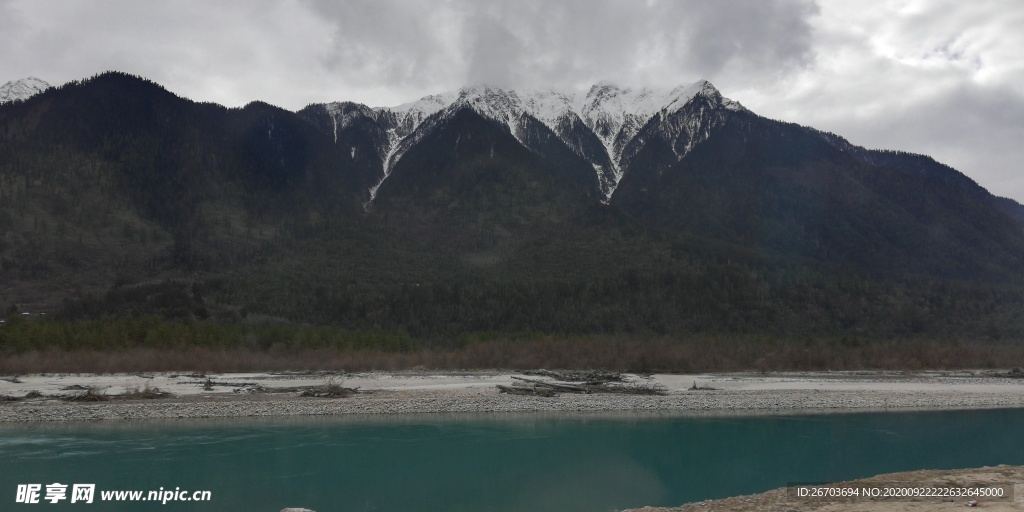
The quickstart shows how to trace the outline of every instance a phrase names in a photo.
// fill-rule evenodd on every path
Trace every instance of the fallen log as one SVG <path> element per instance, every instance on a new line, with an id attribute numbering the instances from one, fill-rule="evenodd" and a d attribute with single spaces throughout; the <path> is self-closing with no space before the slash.
<path id="1" fill-rule="evenodd" d="M 335 385 L 328 385 L 305 389 L 298 395 L 302 397 L 327 398 L 347 398 L 359 393 L 359 388 L 348 388 Z"/>
<path id="2" fill-rule="evenodd" d="M 568 370 L 558 371 L 542 369 L 536 370 L 527 370 L 520 372 L 527 375 L 550 377 L 558 381 L 567 382 L 619 382 L 623 381 L 622 373 L 600 370 L 578 371 Z"/>
<path id="3" fill-rule="evenodd" d="M 603 385 L 594 392 L 603 393 L 615 393 L 622 394 L 645 395 L 666 395 L 667 391 L 663 386 L 657 385 Z"/>
<path id="4" fill-rule="evenodd" d="M 526 396 L 533 396 L 552 397 L 556 394 L 553 389 L 541 387 L 509 386 L 499 384 L 496 386 L 500 392 Z"/>
<path id="5" fill-rule="evenodd" d="M 525 378 L 516 376 L 512 376 L 511 378 L 517 380 L 533 384 L 536 386 L 540 386 L 549 387 L 558 390 L 580 393 L 588 393 L 592 392 L 587 387 L 569 384 L 557 383 Z"/>

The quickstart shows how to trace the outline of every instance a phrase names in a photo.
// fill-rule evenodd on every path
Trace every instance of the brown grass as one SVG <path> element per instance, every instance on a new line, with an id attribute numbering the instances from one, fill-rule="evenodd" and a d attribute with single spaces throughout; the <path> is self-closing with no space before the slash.
<path id="1" fill-rule="evenodd" d="M 751 339 L 634 340 L 602 338 L 576 338 L 527 341 L 488 341 L 450 350 L 425 349 L 400 353 L 372 350 L 350 350 L 318 349 L 301 351 L 187 348 L 183 349 L 133 349 L 107 352 L 50 350 L 0 355 L 0 375 L 51 372 L 87 372 L 96 373 L 174 371 L 220 372 L 303 370 L 334 370 L 357 371 L 379 370 L 530 369 L 538 368 L 597 369 L 637 372 L 689 372 L 823 370 L 916 370 L 972 368 L 1007 368 L 1024 366 L 1024 343 L 968 343 L 913 341 L 862 342 L 858 343 L 823 341 L 782 342 Z"/>

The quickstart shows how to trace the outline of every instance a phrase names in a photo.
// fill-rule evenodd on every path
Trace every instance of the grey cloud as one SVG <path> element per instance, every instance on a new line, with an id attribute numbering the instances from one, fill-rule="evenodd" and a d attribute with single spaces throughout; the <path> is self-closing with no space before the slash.
<path id="1" fill-rule="evenodd" d="M 335 25 L 335 31 L 331 49 L 322 60 L 323 65 L 329 69 L 340 72 L 352 83 L 371 85 L 429 83 L 452 70 L 454 63 L 446 49 L 446 39 L 451 37 L 440 24 L 439 16 L 445 13 L 443 4 L 400 1 L 356 0 L 341 2 L 326 0 L 306 0 L 307 4 L 318 14 Z"/>
<path id="2" fill-rule="evenodd" d="M 197 0 L 169 2 L 139 2 L 132 0 L 110 0 L 83 2 L 34 0 L 0 4 L 4 8 L 10 8 L 23 19 L 26 26 L 15 34 L 0 30 L 0 41 L 5 37 L 13 38 L 23 51 L 12 51 L 0 57 L 0 69 L 32 68 L 31 73 L 53 83 L 87 77 L 106 70 L 118 70 L 145 76 L 180 94 L 198 99 L 219 101 L 235 104 L 275 93 L 289 94 L 289 90 L 279 85 L 280 79 L 310 69 L 303 63 L 314 60 L 306 55 L 315 53 L 315 47 L 296 45 L 297 37 L 308 35 L 301 11 L 285 9 L 281 2 L 261 0 L 210 3 Z M 4 11 L 1 23 L 9 21 Z M 10 78 L 20 78 L 24 72 Z"/>
<path id="3" fill-rule="evenodd" d="M 571 1 L 555 3 L 536 1 L 494 2 L 483 7 L 468 0 L 462 6 L 479 11 L 468 17 L 465 31 L 473 36 L 463 38 L 463 51 L 471 56 L 466 80 L 472 82 L 491 81 L 493 68 L 511 70 L 498 85 L 564 85 L 568 83 L 592 81 L 596 78 L 625 79 L 635 58 L 632 53 L 643 31 L 636 23 L 645 21 L 630 4 L 610 1 Z M 493 34 L 498 23 L 502 25 L 499 39 L 492 36 L 477 37 L 484 30 Z M 487 18 L 492 26 L 485 28 L 472 20 Z"/>
<path id="4" fill-rule="evenodd" d="M 803 67 L 813 61 L 812 36 L 809 18 L 818 13 L 817 4 L 793 1 L 753 2 L 730 0 L 711 4 L 694 2 L 693 9 L 697 14 L 694 30 L 690 31 L 687 42 L 697 68 L 708 74 L 714 73 L 730 64 L 743 68 L 753 76 L 762 76 L 766 73 L 779 73 L 793 67 Z"/>
<path id="5" fill-rule="evenodd" d="M 526 68 L 521 61 L 526 49 L 519 37 L 494 18 L 481 16 L 477 19 L 471 19 L 467 25 L 466 36 L 467 66 L 466 74 L 472 82 L 495 84 L 510 84 L 519 82 Z"/>
<path id="6" fill-rule="evenodd" d="M 33 67 L 33 55 L 32 48 L 27 45 L 26 35 L 30 30 L 15 2 L 8 0 L 0 0 L 0 44 L 4 49 L 4 55 L 0 60 L 0 68 L 13 75 L 0 76 L 0 83 L 8 80 L 22 78 L 26 75 L 39 74 Z"/>
<path id="7" fill-rule="evenodd" d="M 996 195 L 1024 198 L 1024 176 L 1021 172 L 1019 143 L 1024 139 L 1024 92 L 1007 87 L 989 87 L 971 84 L 964 84 L 949 93 L 911 109 L 901 116 L 897 116 L 892 124 L 893 135 L 939 159 L 948 158 L 948 163 L 970 175 Z"/>
<path id="8" fill-rule="evenodd" d="M 14 4 L 11 0 L 0 0 L 0 28 L 2 31 L 0 36 L 3 40 L 13 42 L 16 38 L 11 37 L 17 33 L 12 33 L 12 30 L 18 28 L 20 24 L 19 17 L 15 9 Z"/>
<path id="9" fill-rule="evenodd" d="M 736 0 L 707 1 L 695 0 L 638 2 L 631 0 L 570 0 L 558 2 L 539 0 L 453 0 L 423 4 L 392 0 L 332 2 L 328 0 L 307 0 L 310 5 L 337 25 L 335 49 L 326 65 L 350 69 L 354 72 L 373 72 L 373 79 L 404 82 L 445 81 L 449 83 L 486 82 L 501 85 L 576 85 L 604 78 L 629 82 L 649 82 L 653 76 L 663 80 L 711 78 L 725 68 L 741 69 L 750 74 L 805 65 L 812 58 L 810 17 L 818 11 L 812 2 L 797 0 L 770 0 L 755 2 Z"/>
<path id="10" fill-rule="evenodd" d="M 649 82 L 652 75 L 674 80 L 680 77 L 713 77 L 723 68 L 732 65 L 752 74 L 803 65 L 811 59 L 811 30 L 808 18 L 817 12 L 813 3 L 782 0 L 750 3 L 737 0 L 708 2 L 699 0 L 638 2 L 614 0 L 577 0 L 554 3 L 539 0 L 498 2 L 479 8 L 499 11 L 494 18 L 503 20 L 506 30 L 517 35 L 518 46 L 501 46 L 504 42 L 482 48 L 468 48 L 476 58 L 500 55 L 501 63 L 522 73 L 518 81 L 560 84 L 605 79 Z M 480 79 L 470 69 L 470 80 Z"/>

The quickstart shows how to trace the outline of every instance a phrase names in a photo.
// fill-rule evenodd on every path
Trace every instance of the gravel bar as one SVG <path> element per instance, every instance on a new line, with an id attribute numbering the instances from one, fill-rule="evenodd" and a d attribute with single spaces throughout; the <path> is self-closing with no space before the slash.
<path id="1" fill-rule="evenodd" d="M 981 393 L 946 391 L 909 391 L 755 390 L 710 390 L 678 391 L 661 396 L 606 394 L 563 394 L 550 398 L 501 394 L 495 389 L 471 388 L 467 389 L 372 391 L 345 398 L 326 399 L 301 397 L 291 394 L 258 394 L 222 397 L 196 396 L 146 400 L 128 400 L 116 399 L 104 402 L 72 403 L 56 400 L 43 400 L 0 403 L 0 423 L 99 420 L 137 420 L 167 418 L 209 418 L 295 416 L 461 413 L 585 412 L 607 412 L 701 414 L 716 413 L 743 414 L 831 413 L 886 410 L 1012 408 L 1024 407 L 1024 392 Z"/>

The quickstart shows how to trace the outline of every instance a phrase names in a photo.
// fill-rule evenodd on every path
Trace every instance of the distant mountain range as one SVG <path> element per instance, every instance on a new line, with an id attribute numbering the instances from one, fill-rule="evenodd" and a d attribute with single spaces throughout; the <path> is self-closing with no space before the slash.
<path id="1" fill-rule="evenodd" d="M 35 78 L 6 84 L 1 90 L 0 121 L 0 304 L 36 304 L 53 310 L 64 297 L 98 296 L 111 287 L 182 276 L 218 284 L 207 292 L 221 310 L 254 312 L 304 321 L 420 330 L 522 330 L 599 332 L 652 329 L 656 332 L 703 332 L 722 328 L 714 319 L 735 317 L 743 332 L 779 331 L 785 322 L 805 325 L 796 331 L 844 332 L 899 313 L 852 305 L 874 298 L 885 302 L 917 286 L 920 301 L 941 301 L 956 285 L 1018 291 L 1024 271 L 1024 205 L 994 196 L 958 171 L 919 154 L 861 149 L 837 135 L 758 116 L 702 80 L 669 90 L 627 89 L 602 81 L 583 94 L 545 89 L 515 90 L 476 85 L 387 109 L 346 102 L 313 104 L 295 113 L 256 101 L 237 110 L 180 98 L 144 78 L 107 73 L 54 88 Z M 581 313 L 572 320 L 533 309 L 541 303 L 556 309 L 567 300 Z M 819 294 L 809 299 L 816 320 L 801 319 L 797 288 Z M 420 297 L 409 283 L 438 285 L 432 299 Z M 912 308 L 926 322 L 938 310 L 918 303 Z M 658 320 L 642 321 L 640 307 L 657 310 Z"/>

